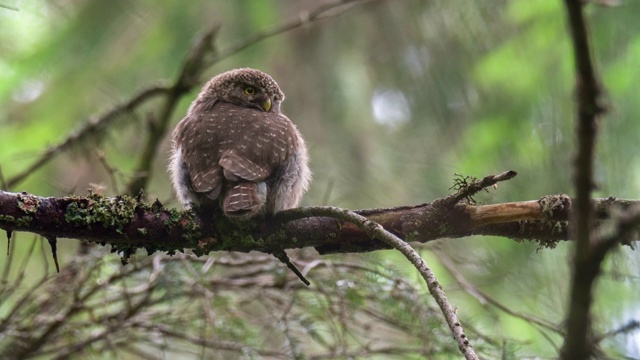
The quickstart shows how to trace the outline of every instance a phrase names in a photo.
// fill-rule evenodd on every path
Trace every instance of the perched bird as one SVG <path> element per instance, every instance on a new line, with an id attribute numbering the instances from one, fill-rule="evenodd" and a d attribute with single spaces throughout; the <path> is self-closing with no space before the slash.
<path id="1" fill-rule="evenodd" d="M 218 203 L 227 217 L 243 219 L 267 215 L 298 206 L 303 195 L 308 188 L 311 176 L 305 142 L 295 126 L 280 110 L 284 95 L 275 81 L 264 72 L 247 68 L 241 68 L 222 73 L 212 78 L 203 88 L 173 132 L 173 146 L 169 168 L 174 188 L 181 203 L 187 208 L 197 208 Z"/>

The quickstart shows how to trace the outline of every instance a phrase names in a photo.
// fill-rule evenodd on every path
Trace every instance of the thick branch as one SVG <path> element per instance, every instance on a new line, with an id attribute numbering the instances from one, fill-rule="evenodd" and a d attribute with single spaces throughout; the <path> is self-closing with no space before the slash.
<path id="1" fill-rule="evenodd" d="M 352 224 L 325 217 L 315 217 L 303 208 L 290 210 L 256 224 L 232 224 L 223 216 L 168 209 L 157 203 L 150 205 L 126 196 L 111 198 L 94 195 L 82 197 L 45 198 L 23 193 L 0 192 L 0 228 L 9 231 L 26 231 L 49 237 L 75 238 L 110 245 L 119 248 L 145 248 L 149 250 L 180 251 L 189 247 L 201 253 L 224 250 L 246 252 L 254 250 L 270 253 L 278 249 L 314 247 L 321 253 L 367 252 L 390 247 L 379 241 L 371 239 L 367 234 Z M 472 235 L 489 235 L 509 237 L 515 239 L 535 239 L 545 246 L 553 246 L 556 241 L 569 239 L 566 227 L 571 201 L 565 196 L 549 196 L 535 201 L 477 206 L 458 204 L 448 208 L 440 206 L 437 200 L 430 204 L 384 209 L 361 210 L 356 212 L 379 224 L 392 233 L 408 241 L 424 242 L 445 237 L 454 238 Z M 640 201 L 609 199 L 596 200 L 599 215 L 603 220 L 607 218 L 611 208 L 626 208 Z"/>

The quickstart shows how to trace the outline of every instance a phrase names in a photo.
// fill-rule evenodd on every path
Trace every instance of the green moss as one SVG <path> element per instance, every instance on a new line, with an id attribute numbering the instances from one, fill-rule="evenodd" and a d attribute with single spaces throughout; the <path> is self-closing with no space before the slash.
<path id="1" fill-rule="evenodd" d="M 135 199 L 127 196 L 118 196 L 114 198 L 110 198 L 91 193 L 87 198 L 77 198 L 68 205 L 65 212 L 65 221 L 76 226 L 85 226 L 89 228 L 95 224 L 100 224 L 106 228 L 114 228 L 118 233 L 122 233 L 125 226 L 129 224 L 134 217 L 137 203 Z"/>
<path id="2" fill-rule="evenodd" d="M 5 222 L 11 224 L 16 227 L 25 227 L 30 226 L 33 220 L 33 216 L 25 216 L 18 218 L 16 218 L 10 215 L 0 215 L 0 222 Z"/>
<path id="3" fill-rule="evenodd" d="M 220 213 L 212 214 L 212 219 L 214 223 L 217 234 L 217 238 L 222 241 L 216 246 L 217 250 L 223 250 L 232 247 L 237 249 L 239 245 L 245 249 L 255 249 L 256 245 L 256 241 L 252 236 L 246 234 L 251 234 L 256 225 L 253 221 L 235 221 L 228 218 Z"/>
<path id="4" fill-rule="evenodd" d="M 29 216 L 24 216 L 16 220 L 16 222 L 17 226 L 24 227 L 30 226 L 33 220 L 33 217 Z"/>
<path id="5" fill-rule="evenodd" d="M 179 225 L 184 230 L 182 237 L 188 245 L 194 248 L 198 247 L 198 241 L 201 240 L 202 236 L 201 230 L 192 211 L 183 211 L 175 209 L 166 209 L 158 210 L 157 205 L 154 203 L 151 208 L 155 211 L 161 211 L 168 215 L 168 216 L 163 223 L 165 227 L 169 230 Z M 160 212 L 155 216 L 160 217 Z"/>
<path id="6" fill-rule="evenodd" d="M 262 238 L 257 238 L 257 239 L 250 235 L 242 235 L 238 237 L 240 241 L 240 242 L 244 248 L 249 249 L 254 249 L 258 247 L 262 247 L 269 242 L 266 241 Z"/>
<path id="7" fill-rule="evenodd" d="M 13 223 L 15 222 L 15 218 L 13 216 L 7 215 L 0 215 L 0 221 L 2 222 Z"/>
<path id="8" fill-rule="evenodd" d="M 176 209 L 166 209 L 162 208 L 164 209 L 153 209 L 153 210 L 158 212 L 158 215 L 160 211 L 165 211 L 168 215 L 168 217 L 164 222 L 165 227 L 169 228 L 181 223 L 182 223 L 185 213 L 180 211 Z M 190 212 L 186 212 L 187 215 Z M 193 220 L 192 216 L 190 220 Z"/>

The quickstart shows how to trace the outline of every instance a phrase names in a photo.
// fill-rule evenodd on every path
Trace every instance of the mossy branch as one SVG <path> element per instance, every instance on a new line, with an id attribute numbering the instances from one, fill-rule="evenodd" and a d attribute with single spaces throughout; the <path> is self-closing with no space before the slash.
<path id="1" fill-rule="evenodd" d="M 198 255 L 214 251 L 259 251 L 270 253 L 279 249 L 314 247 L 321 253 L 367 252 L 389 248 L 386 244 L 374 239 L 355 225 L 328 217 L 316 216 L 311 208 L 301 208 L 285 211 L 272 218 L 237 225 L 215 212 L 202 214 L 166 208 L 158 202 L 147 204 L 139 197 L 120 196 L 111 198 L 95 194 L 58 198 L 0 191 L 0 228 L 8 232 L 23 231 L 39 234 L 45 237 L 74 238 L 111 246 L 115 249 L 145 248 L 151 253 L 158 250 L 171 252 L 193 249 Z M 534 240 L 544 247 L 553 247 L 559 241 L 568 240 L 567 221 L 571 207 L 571 199 L 565 195 L 549 195 L 537 200 L 487 205 L 472 205 L 462 202 L 448 206 L 440 199 L 425 204 L 385 209 L 369 209 L 353 211 L 380 225 L 393 234 L 407 241 L 425 242 L 442 238 L 456 238 L 473 235 L 488 235 L 508 237 L 517 240 Z M 599 220 L 608 220 L 612 209 L 626 209 L 640 203 L 640 201 L 608 198 L 593 201 Z"/>

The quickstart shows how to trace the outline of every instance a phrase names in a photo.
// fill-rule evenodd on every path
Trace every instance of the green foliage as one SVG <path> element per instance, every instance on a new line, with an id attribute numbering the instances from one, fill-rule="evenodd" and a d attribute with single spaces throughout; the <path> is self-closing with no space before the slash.
<path id="1" fill-rule="evenodd" d="M 481 203 L 536 199 L 547 194 L 570 193 L 574 152 L 574 73 L 563 2 L 546 0 L 434 1 L 374 1 L 341 14 L 258 43 L 209 67 L 204 78 L 235 67 L 254 66 L 272 74 L 288 96 L 282 109 L 298 125 L 310 148 L 314 182 L 304 204 L 327 204 L 351 208 L 372 208 L 428 202 L 446 194 L 455 172 L 479 177 L 513 168 L 520 176 L 477 198 Z M 279 265 L 261 260 L 266 269 L 254 272 L 279 284 L 265 287 L 238 266 L 216 265 L 236 255 L 214 255 L 216 267 L 202 259 L 161 260 L 162 271 L 153 271 L 153 256 L 122 268 L 114 258 L 86 260 L 91 282 L 105 284 L 97 293 L 111 301 L 100 316 L 109 320 L 129 306 L 120 296 L 124 290 L 146 282 L 153 272 L 153 319 L 167 326 L 114 331 L 114 342 L 124 345 L 141 335 L 152 348 L 182 353 L 202 351 L 200 357 L 238 357 L 238 350 L 213 351 L 201 342 L 211 338 L 248 345 L 245 358 L 270 357 L 253 350 L 266 343 L 292 357 L 328 349 L 349 349 L 381 339 L 396 343 L 406 352 L 390 354 L 402 358 L 455 355 L 446 329 L 430 304 L 419 302 L 425 295 L 412 270 L 390 252 L 381 252 L 379 257 L 331 257 L 339 265 L 325 263 L 326 257 L 304 258 L 307 266 L 317 260 L 327 266 L 313 276 L 313 290 L 303 291 L 285 281 Z M 67 138 L 76 129 L 153 84 L 175 80 L 196 35 L 218 23 L 222 24 L 215 46 L 224 51 L 254 33 L 304 15 L 316 2 L 270 0 L 212 1 L 186 5 L 181 1 L 91 1 L 55 2 L 38 0 L 18 2 L 19 11 L 0 7 L 0 164 L 3 179 L 10 179 L 36 161 L 45 149 Z M 640 165 L 637 85 L 640 81 L 640 2 L 629 1 L 613 9 L 587 4 L 595 58 L 610 104 L 610 112 L 602 119 L 597 154 L 597 196 L 640 197 Z M 550 251 L 504 239 L 448 239 L 443 250 L 454 259 L 461 274 L 510 308 L 559 324 L 563 321 L 568 285 L 567 244 Z M 24 190 L 43 196 L 64 196 L 91 188 L 101 195 L 116 196 L 137 175 L 134 171 L 150 126 L 164 104 L 160 96 L 56 156 L 12 191 Z M 462 322 L 477 325 L 473 337 L 489 357 L 555 356 L 559 336 L 499 311 L 462 290 L 434 256 L 430 261 L 460 312 Z M 601 333 L 614 330 L 637 318 L 638 255 L 626 248 L 613 255 L 599 284 L 595 314 Z M 169 143 L 165 138 L 153 163 L 148 197 L 176 207 L 165 171 Z M 619 353 L 638 357 L 637 334 L 629 331 L 603 341 L 603 350 L 615 359 Z M 82 319 L 86 337 L 112 328 L 87 322 L 89 311 L 65 325 L 48 349 L 61 349 L 74 339 L 73 322 Z M 101 211 L 70 207 L 68 221 L 102 224 Z M 59 252 L 63 268 L 76 257 L 75 241 L 61 239 Z M 28 235 L 18 233 L 12 244 L 16 259 L 29 252 Z M 82 351 L 95 356 L 107 348 L 115 358 L 120 354 L 103 339 Z M 183 97 L 171 119 L 174 124 L 183 116 L 196 91 Z M 18 298 L 1 293 L 0 319 Z M 19 319 L 25 326 L 34 324 L 34 306 Z M 40 260 L 31 260 L 26 267 L 36 274 L 43 271 Z M 63 294 L 57 306 L 69 306 L 72 294 Z M 393 322 L 381 325 L 371 320 L 374 316 Z M 168 335 L 168 330 L 177 328 L 186 336 Z M 171 212 L 168 222 L 178 221 L 180 213 Z M 163 335 L 181 346 L 166 345 Z M 127 222 L 131 214 L 122 214 L 118 221 Z M 95 295 L 93 304 L 97 306 L 103 298 Z M 46 315 L 60 315 L 48 308 Z"/>

